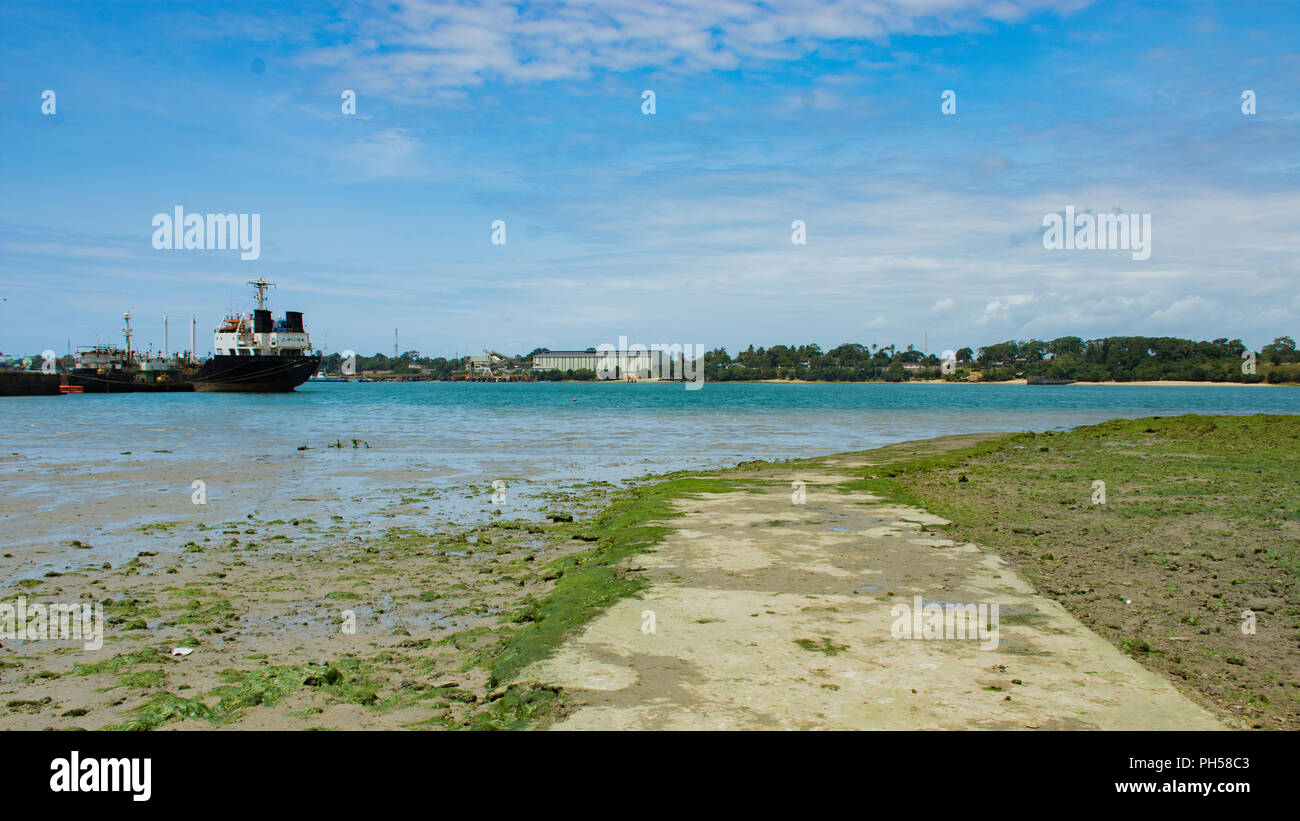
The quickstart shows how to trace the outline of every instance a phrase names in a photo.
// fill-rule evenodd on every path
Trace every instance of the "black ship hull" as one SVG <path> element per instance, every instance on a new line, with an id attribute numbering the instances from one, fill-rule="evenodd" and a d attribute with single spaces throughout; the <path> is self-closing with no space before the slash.
<path id="1" fill-rule="evenodd" d="M 205 392 L 224 391 L 235 392 L 289 392 L 305 382 L 318 371 L 321 361 L 321 356 L 242 356 L 216 355 L 207 360 L 193 377 L 194 390 Z"/>
<path id="2" fill-rule="evenodd" d="M 183 377 L 151 378 L 146 374 L 139 372 L 114 370 L 103 373 L 90 370 L 73 370 L 62 375 L 62 384 L 81 388 L 83 393 L 138 393 L 189 392 L 195 389 L 192 383 Z"/>
<path id="3" fill-rule="evenodd" d="M 36 371 L 2 370 L 0 374 L 0 396 L 15 396 L 60 395 L 60 376 L 53 374 L 47 374 Z"/>

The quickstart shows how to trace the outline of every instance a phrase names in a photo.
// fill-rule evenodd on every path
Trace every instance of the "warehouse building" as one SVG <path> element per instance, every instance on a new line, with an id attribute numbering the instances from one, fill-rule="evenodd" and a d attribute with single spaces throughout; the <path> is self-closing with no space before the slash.
<path id="1" fill-rule="evenodd" d="M 562 372 L 584 370 L 594 371 L 598 379 L 682 379 L 681 353 L 667 351 L 611 350 L 607 351 L 553 351 L 535 354 L 532 359 L 533 370 L 557 370 Z"/>

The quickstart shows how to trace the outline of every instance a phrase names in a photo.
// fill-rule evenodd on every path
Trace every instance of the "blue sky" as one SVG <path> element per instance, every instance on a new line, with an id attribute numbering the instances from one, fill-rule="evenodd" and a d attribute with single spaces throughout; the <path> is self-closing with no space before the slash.
<path id="1" fill-rule="evenodd" d="M 430 355 L 586 347 L 619 340 L 723 346 L 856 342 L 953 348 L 1013 338 L 1134 334 L 1243 338 L 1252 348 L 1300 331 L 1300 6 L 1292 3 L 1140 3 L 944 0 L 769 3 L 620 1 L 591 3 L 3 3 L 0 18 L 0 352 L 27 353 L 116 339 L 122 311 L 132 311 L 140 342 L 161 345 L 163 314 L 172 317 L 172 349 L 184 347 L 190 315 L 198 316 L 200 353 L 210 348 L 212 325 L 231 307 L 247 309 L 249 278 L 274 280 L 271 308 L 303 310 L 314 342 L 330 350 L 391 351 L 395 326 L 403 347 Z M 152 217 L 179 204 L 189 212 L 261 214 L 261 259 L 246 262 L 233 250 L 154 250 Z M 1042 218 L 1065 209 L 1152 214 L 1153 253 L 1044 250 Z M 807 223 L 807 245 L 791 244 L 791 221 Z M 957 92 L 957 114 L 940 113 L 943 90 Z M 341 113 L 342 90 L 357 92 L 357 114 Z M 506 244 L 491 244 L 491 222 L 506 221 Z M 1256 92 L 1256 115 L 1241 113 L 1242 90 Z M 643 89 L 655 90 L 656 114 L 641 113 Z M 43 90 L 56 92 L 56 114 L 41 114 Z"/>

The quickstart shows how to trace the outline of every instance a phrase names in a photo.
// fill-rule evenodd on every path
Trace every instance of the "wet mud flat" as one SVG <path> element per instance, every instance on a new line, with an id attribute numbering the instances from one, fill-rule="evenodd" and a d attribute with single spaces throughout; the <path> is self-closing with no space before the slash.
<path id="1" fill-rule="evenodd" d="M 481 657 L 500 642 L 530 605 L 554 589 L 556 560 L 590 550 L 590 543 L 572 536 L 575 522 L 605 507 L 616 491 L 609 483 L 592 482 L 539 492 L 546 499 L 539 520 L 507 519 L 492 501 L 492 485 L 437 488 L 390 487 L 372 495 L 373 510 L 345 518 L 317 499 L 299 501 L 294 519 L 246 517 L 217 523 L 156 521 L 136 526 L 134 555 L 123 561 L 108 561 L 87 539 L 49 547 L 85 557 L 61 561 L 62 570 L 20 574 L 0 594 L 0 602 L 98 604 L 105 622 L 102 648 L 88 650 L 84 641 L 4 639 L 0 643 L 0 727 L 31 729 L 311 729 L 508 727 L 551 702 L 554 694 L 493 690 Z M 468 528 L 430 522 L 430 498 L 455 493 L 487 512 L 483 521 Z"/>

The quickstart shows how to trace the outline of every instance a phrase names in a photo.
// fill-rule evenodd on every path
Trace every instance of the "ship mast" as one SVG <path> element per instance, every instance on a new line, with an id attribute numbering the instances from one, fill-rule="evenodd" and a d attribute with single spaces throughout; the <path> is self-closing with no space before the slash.
<path id="1" fill-rule="evenodd" d="M 128 364 L 131 360 L 131 339 L 132 331 L 129 324 L 131 317 L 129 311 L 124 314 L 124 320 L 125 326 L 124 331 L 126 346 L 126 360 Z"/>
<path id="2" fill-rule="evenodd" d="M 267 282 L 264 278 L 260 277 L 257 280 L 247 282 L 256 289 L 256 296 L 257 308 L 260 310 L 265 310 L 265 290 L 269 287 L 274 287 L 274 283 Z"/>

